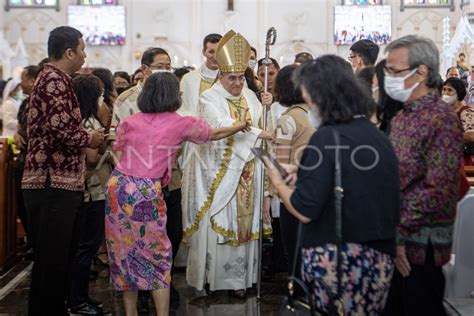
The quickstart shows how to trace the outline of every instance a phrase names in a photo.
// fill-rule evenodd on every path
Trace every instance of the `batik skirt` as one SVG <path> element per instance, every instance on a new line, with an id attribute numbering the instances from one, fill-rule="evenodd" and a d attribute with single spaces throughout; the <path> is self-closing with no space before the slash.
<path id="1" fill-rule="evenodd" d="M 391 256 L 371 248 L 359 244 L 347 243 L 342 245 L 342 296 L 345 308 L 345 315 L 378 315 L 382 312 L 386 302 L 394 270 L 394 263 Z M 333 245 L 320 246 L 322 247 L 306 248 L 302 250 L 302 277 L 306 284 L 311 285 L 313 299 L 317 307 L 328 312 L 329 297 L 325 289 L 318 280 L 322 279 L 331 290 L 333 294 L 337 294 L 337 248 Z"/>
<path id="2" fill-rule="evenodd" d="M 163 198 L 160 179 L 134 177 L 126 175 L 114 170 L 107 184 L 105 232 L 107 249 L 110 262 L 110 270 L 111 282 L 117 290 L 124 291 L 151 290 L 169 288 L 171 277 L 170 273 L 172 261 L 172 249 L 170 241 L 166 233 L 166 205 Z"/>

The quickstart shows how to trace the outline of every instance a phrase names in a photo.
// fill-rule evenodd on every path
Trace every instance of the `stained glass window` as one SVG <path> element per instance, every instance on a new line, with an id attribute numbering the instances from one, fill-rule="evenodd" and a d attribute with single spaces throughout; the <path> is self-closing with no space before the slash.
<path id="1" fill-rule="evenodd" d="M 79 0 L 78 3 L 80 5 L 93 5 L 91 6 L 100 5 L 116 5 L 118 4 L 118 0 Z"/>
<path id="2" fill-rule="evenodd" d="M 406 8 L 413 8 L 428 7 L 437 8 L 435 7 L 446 8 L 450 8 L 452 12 L 453 10 L 454 12 L 454 1 L 452 0 L 401 0 L 401 7 L 400 7 L 402 11 Z"/>
<path id="3" fill-rule="evenodd" d="M 6 6 L 7 10 L 10 8 L 54 8 L 58 9 L 59 7 L 59 1 L 57 0 L 7 0 L 7 4 Z"/>
<path id="4" fill-rule="evenodd" d="M 382 4 L 382 0 L 343 0 L 343 5 L 362 5 L 360 6 L 369 5 L 380 5 Z"/>

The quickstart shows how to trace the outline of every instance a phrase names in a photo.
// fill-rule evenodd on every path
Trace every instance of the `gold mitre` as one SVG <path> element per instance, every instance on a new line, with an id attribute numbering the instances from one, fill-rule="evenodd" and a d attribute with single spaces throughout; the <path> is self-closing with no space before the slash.
<path id="1" fill-rule="evenodd" d="M 251 51 L 251 47 L 247 40 L 240 34 L 230 30 L 220 40 L 216 49 L 216 59 L 219 66 L 219 70 L 224 73 L 233 72 L 245 72 L 248 66 L 248 62 L 250 58 Z"/>

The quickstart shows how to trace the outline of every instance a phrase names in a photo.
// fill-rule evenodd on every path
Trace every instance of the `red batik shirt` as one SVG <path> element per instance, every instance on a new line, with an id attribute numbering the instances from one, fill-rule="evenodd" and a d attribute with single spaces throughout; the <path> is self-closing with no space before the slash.
<path id="1" fill-rule="evenodd" d="M 62 70 L 50 64 L 46 64 L 36 82 L 31 95 L 27 118 L 28 147 L 22 184 L 23 189 L 43 189 L 49 175 L 50 187 L 73 191 L 83 191 L 85 175 L 85 148 L 91 141 L 88 131 L 83 128 L 79 104 L 73 90 L 71 77 Z"/>

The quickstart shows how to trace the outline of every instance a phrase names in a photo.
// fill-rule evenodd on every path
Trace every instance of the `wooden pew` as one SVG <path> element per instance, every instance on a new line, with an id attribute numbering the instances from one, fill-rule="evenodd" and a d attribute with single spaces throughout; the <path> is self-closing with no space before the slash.
<path id="1" fill-rule="evenodd" d="M 18 261 L 17 252 L 16 223 L 17 216 L 16 211 L 16 199 L 14 181 L 14 156 L 6 138 L 0 138 L 0 274 L 6 271 Z"/>

